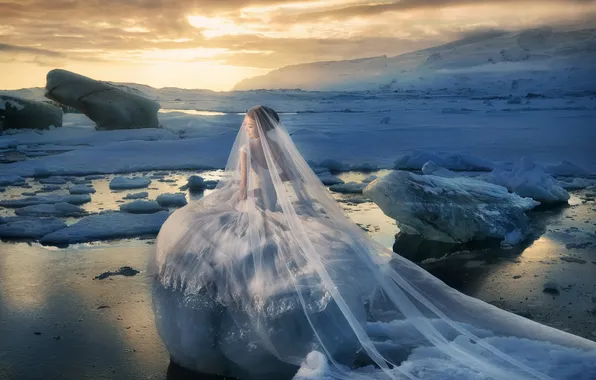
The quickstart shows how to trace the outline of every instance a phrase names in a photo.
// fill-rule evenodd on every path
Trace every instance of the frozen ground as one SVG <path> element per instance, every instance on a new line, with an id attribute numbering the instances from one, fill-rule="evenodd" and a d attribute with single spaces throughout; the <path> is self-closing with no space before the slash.
<path id="1" fill-rule="evenodd" d="M 308 63 L 288 66 L 272 71 L 265 75 L 243 80 L 234 88 L 240 90 L 290 88 L 339 90 L 423 90 L 449 94 L 471 92 L 478 94 L 498 94 L 503 91 L 516 90 L 531 92 L 561 93 L 568 91 L 593 91 L 596 83 L 595 69 L 593 64 L 596 54 L 594 39 L 596 29 L 569 29 L 544 27 L 535 29 L 511 32 L 489 31 L 446 44 L 393 57 L 381 56 L 344 61 Z"/>
<path id="2" fill-rule="evenodd" d="M 121 173 L 152 170 L 223 168 L 243 116 L 239 114 L 254 104 L 264 103 L 287 113 L 281 116 L 298 147 L 307 159 L 317 163 L 329 159 L 339 162 L 343 168 L 392 167 L 396 159 L 419 152 L 472 154 L 483 162 L 514 164 L 524 155 L 563 174 L 577 168 L 560 164 L 565 160 L 578 165 L 590 174 L 596 174 L 596 163 L 593 152 L 596 130 L 592 126 L 596 116 L 596 105 L 592 96 L 537 99 L 524 97 L 519 104 L 508 104 L 507 99 L 486 100 L 482 98 L 429 96 L 422 94 L 382 93 L 350 93 L 280 92 L 249 93 L 243 98 L 236 92 L 218 96 L 219 101 L 209 100 L 211 110 L 228 110 L 224 113 L 189 112 L 202 106 L 200 100 L 163 100 L 179 111 L 159 113 L 163 129 L 95 131 L 92 122 L 81 114 L 65 114 L 65 127 L 47 131 L 29 131 L 0 135 L 0 160 L 5 163 L 0 169 L 0 177 L 7 175 L 76 175 L 102 173 Z"/>

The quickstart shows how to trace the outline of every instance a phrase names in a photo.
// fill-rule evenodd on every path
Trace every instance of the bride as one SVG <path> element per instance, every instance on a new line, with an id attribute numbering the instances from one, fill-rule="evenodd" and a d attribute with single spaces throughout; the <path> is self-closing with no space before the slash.
<path id="1" fill-rule="evenodd" d="M 274 110 L 258 105 L 248 111 L 230 154 L 224 175 L 215 191 L 173 213 L 162 227 L 156 242 L 156 252 L 150 263 L 156 325 L 174 363 L 193 371 L 245 379 L 559 379 L 596 379 L 596 343 L 512 314 L 456 291 L 411 262 L 376 243 L 348 218 L 299 153 Z"/>

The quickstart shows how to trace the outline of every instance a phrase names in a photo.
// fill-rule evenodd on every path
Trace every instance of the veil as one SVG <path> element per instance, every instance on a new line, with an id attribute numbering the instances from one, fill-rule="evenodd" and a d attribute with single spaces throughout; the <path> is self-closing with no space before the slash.
<path id="1" fill-rule="evenodd" d="M 150 260 L 149 271 L 154 279 L 153 294 L 156 325 L 173 361 L 194 371 L 251 379 L 315 378 L 338 379 L 581 379 L 596 378 L 596 366 L 567 358 L 582 358 L 594 364 L 596 357 L 595 342 L 534 322 L 458 292 L 413 263 L 377 243 L 349 219 L 298 151 L 276 113 L 267 107 L 258 106 L 250 110 L 232 148 L 223 177 L 212 193 L 175 211 L 164 224 L 157 238 L 155 254 Z"/>

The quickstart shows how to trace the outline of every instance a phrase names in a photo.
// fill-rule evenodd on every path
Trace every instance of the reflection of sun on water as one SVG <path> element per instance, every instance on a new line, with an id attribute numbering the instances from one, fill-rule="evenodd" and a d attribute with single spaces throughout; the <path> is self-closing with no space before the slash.
<path id="1" fill-rule="evenodd" d="M 173 113 L 178 112 L 192 115 L 207 116 L 221 116 L 226 115 L 225 113 L 221 112 L 210 111 L 198 110 L 194 110 L 174 109 L 160 109 L 159 112 L 162 113 Z"/>
<path id="2" fill-rule="evenodd" d="M 17 281 L 0 281 L 0 290 L 2 302 L 10 309 L 20 310 L 24 309 L 29 310 L 41 309 L 45 306 L 48 297 L 46 283 L 49 279 L 45 278 L 44 273 L 48 264 L 47 255 L 54 252 L 48 252 L 42 248 L 31 248 L 24 254 L 20 252 L 17 245 L 1 243 L 2 249 L 0 271 L 0 275 L 3 279 L 18 278 L 23 280 Z M 56 252 L 57 255 L 64 256 L 60 253 Z M 12 260 L 17 257 L 19 260 Z"/>
<path id="3" fill-rule="evenodd" d="M 535 241 L 527 248 L 523 251 L 522 258 L 530 260 L 543 260 L 558 259 L 560 256 L 560 251 L 565 248 L 563 244 L 557 242 L 545 235 L 543 235 Z"/>

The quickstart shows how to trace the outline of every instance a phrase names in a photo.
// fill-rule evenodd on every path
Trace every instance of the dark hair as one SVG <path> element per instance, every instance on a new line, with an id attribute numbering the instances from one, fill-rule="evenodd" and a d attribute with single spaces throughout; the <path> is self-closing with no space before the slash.
<path id="1" fill-rule="evenodd" d="M 251 108 L 247 111 L 247 115 L 254 119 L 255 121 L 258 120 L 262 127 L 265 132 L 271 130 L 275 128 L 275 123 L 279 123 L 280 121 L 279 115 L 272 109 L 268 107 L 259 105 Z"/>

